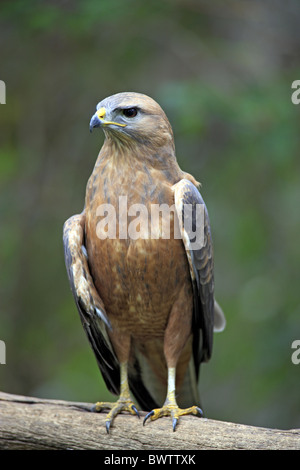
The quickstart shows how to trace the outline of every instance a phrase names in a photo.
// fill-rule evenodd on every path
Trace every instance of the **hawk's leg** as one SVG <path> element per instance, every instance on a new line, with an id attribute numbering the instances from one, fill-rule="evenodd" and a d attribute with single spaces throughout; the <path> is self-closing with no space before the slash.
<path id="1" fill-rule="evenodd" d="M 175 387 L 176 367 L 168 367 L 168 385 L 167 396 L 164 404 L 162 408 L 155 409 L 148 413 L 144 419 L 143 425 L 150 418 L 151 421 L 155 420 L 163 416 L 172 416 L 172 421 L 173 431 L 175 431 L 179 416 L 190 414 L 195 415 L 200 417 L 204 415 L 202 411 L 198 406 L 194 406 L 184 409 L 179 408 L 176 401 L 175 392 Z"/>
<path id="2" fill-rule="evenodd" d="M 106 402 L 98 402 L 93 406 L 92 411 L 99 412 L 105 409 L 111 409 L 107 415 L 106 420 L 106 429 L 108 434 L 111 425 L 116 415 L 123 411 L 127 411 L 134 415 L 140 416 L 135 405 L 132 401 L 130 395 L 128 381 L 127 362 L 120 363 L 120 394 L 119 398 L 116 403 Z"/>

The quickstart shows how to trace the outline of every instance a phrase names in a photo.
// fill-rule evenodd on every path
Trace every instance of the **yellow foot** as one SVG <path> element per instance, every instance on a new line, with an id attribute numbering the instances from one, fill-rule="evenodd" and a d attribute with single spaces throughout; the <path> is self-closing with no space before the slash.
<path id="1" fill-rule="evenodd" d="M 107 415 L 106 420 L 106 428 L 108 434 L 109 430 L 112 423 L 117 414 L 121 413 L 123 411 L 127 411 L 134 415 L 140 417 L 137 409 L 133 402 L 129 399 L 120 397 L 115 403 L 107 402 L 98 402 L 92 407 L 91 411 L 96 412 L 100 412 L 105 409 L 110 409 L 110 411 Z"/>
<path id="2" fill-rule="evenodd" d="M 151 422 L 161 417 L 166 416 L 172 416 L 172 421 L 173 431 L 175 431 L 176 426 L 178 422 L 179 416 L 191 414 L 200 417 L 204 416 L 200 407 L 194 406 L 185 409 L 181 409 L 175 404 L 167 404 L 165 403 L 162 408 L 155 409 L 148 413 L 144 418 L 143 425 L 145 425 L 146 421 L 150 418 Z"/>

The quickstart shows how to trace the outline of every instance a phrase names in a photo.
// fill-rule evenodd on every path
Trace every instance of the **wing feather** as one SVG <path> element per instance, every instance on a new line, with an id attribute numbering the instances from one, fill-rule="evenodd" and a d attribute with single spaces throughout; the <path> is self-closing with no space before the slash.
<path id="1" fill-rule="evenodd" d="M 206 207 L 201 195 L 193 183 L 184 178 L 173 186 L 176 210 L 181 234 L 189 263 L 191 278 L 193 286 L 194 302 L 193 328 L 194 340 L 194 356 L 196 371 L 201 361 L 207 361 L 211 357 L 213 341 L 214 317 L 214 271 L 213 250 L 209 217 Z"/>
<path id="2" fill-rule="evenodd" d="M 106 314 L 104 305 L 95 287 L 89 268 L 84 236 L 85 216 L 84 212 L 81 214 L 72 216 L 65 222 L 63 232 L 63 238 L 65 261 L 70 285 L 77 307 L 81 321 L 97 360 L 98 365 L 109 391 L 115 394 L 119 394 L 120 381 L 119 376 L 119 364 L 114 353 L 107 331 L 111 326 Z"/>

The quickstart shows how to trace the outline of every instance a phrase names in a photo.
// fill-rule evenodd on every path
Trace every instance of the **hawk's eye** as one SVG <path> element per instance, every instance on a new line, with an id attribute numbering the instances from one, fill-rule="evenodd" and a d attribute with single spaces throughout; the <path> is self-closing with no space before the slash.
<path id="1" fill-rule="evenodd" d="M 132 107 L 134 108 L 128 108 L 123 110 L 123 115 L 128 118 L 132 118 L 136 116 L 138 111 L 136 107 Z"/>

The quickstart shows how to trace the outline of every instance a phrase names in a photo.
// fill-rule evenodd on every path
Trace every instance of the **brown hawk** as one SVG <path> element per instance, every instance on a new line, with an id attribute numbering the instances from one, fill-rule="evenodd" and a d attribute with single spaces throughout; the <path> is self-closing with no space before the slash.
<path id="1" fill-rule="evenodd" d="M 82 323 L 94 352 L 108 390 L 120 396 L 116 403 L 99 402 L 92 408 L 96 411 L 110 409 L 106 421 L 107 433 L 115 416 L 122 411 L 139 414 L 130 396 L 130 390 L 143 410 L 152 410 L 144 418 L 153 420 L 166 415 L 171 416 L 174 431 L 180 415 L 189 414 L 202 415 L 197 385 L 200 363 L 209 359 L 212 353 L 213 330 L 222 330 L 225 324 L 223 313 L 214 298 L 213 251 L 209 219 L 205 204 L 197 188 L 199 184 L 193 176 L 181 170 L 176 160 L 173 133 L 165 113 L 155 101 L 146 95 L 126 92 L 113 95 L 100 102 L 90 122 L 90 130 L 101 126 L 106 137 L 87 185 L 84 212 L 65 221 L 63 236 L 66 266 L 71 287 Z M 202 234 L 201 243 L 195 243 L 197 233 Z M 202 208 L 201 217 L 197 217 L 196 207 Z M 153 208 L 158 208 L 158 217 L 154 217 Z"/>

